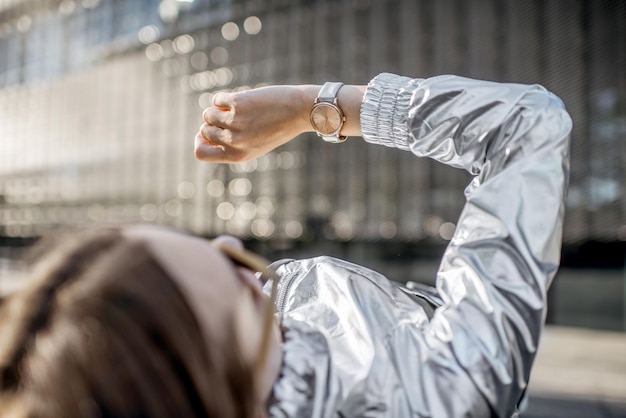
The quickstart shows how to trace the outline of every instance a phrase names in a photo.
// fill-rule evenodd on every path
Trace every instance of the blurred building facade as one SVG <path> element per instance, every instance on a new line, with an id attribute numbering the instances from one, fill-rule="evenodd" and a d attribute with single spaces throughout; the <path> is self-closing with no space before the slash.
<path id="1" fill-rule="evenodd" d="M 626 3 L 620 0 L 517 1 L 513 0 L 81 0 L 0 0 L 0 235 L 6 242 L 38 236 L 54 229 L 98 224 L 146 222 L 178 227 L 206 237 L 227 233 L 281 248 L 312 245 L 332 239 L 345 249 L 367 247 L 366 254 L 416 253 L 415 249 L 442 248 L 452 235 L 464 201 L 463 190 L 471 178 L 466 174 L 392 149 L 366 146 L 356 137 L 339 146 L 325 143 L 309 134 L 253 162 L 229 166 L 198 163 L 193 156 L 193 138 L 201 122 L 201 113 L 217 90 L 233 91 L 275 83 L 321 83 L 330 79 L 363 84 L 383 70 L 421 78 L 446 73 L 492 80 L 542 84 L 563 98 L 573 118 L 572 172 L 564 241 L 574 260 L 585 245 L 606 245 L 623 256 L 620 243 L 626 239 Z M 625 293 L 618 277 L 615 289 L 622 289 L 616 308 L 621 309 Z"/>

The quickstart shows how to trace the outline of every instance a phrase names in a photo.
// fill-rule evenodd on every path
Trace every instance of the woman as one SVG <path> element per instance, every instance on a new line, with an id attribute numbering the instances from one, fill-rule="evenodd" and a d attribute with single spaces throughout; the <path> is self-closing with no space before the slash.
<path id="1" fill-rule="evenodd" d="M 412 292 L 365 268 L 329 257 L 282 261 L 273 265 L 278 275 L 264 286 L 277 288 L 274 305 L 281 323 L 280 333 L 265 320 L 270 310 L 251 273 L 259 266 L 233 267 L 250 257 L 240 255 L 239 244 L 224 238 L 216 244 L 157 228 L 137 227 L 87 237 L 53 258 L 57 274 L 44 266 L 40 285 L 6 305 L 1 331 L 12 341 L 0 350 L 3 392 L 14 401 L 16 416 L 45 416 L 48 405 L 59 405 L 61 416 L 84 416 L 83 410 L 104 416 L 171 415 L 181 416 L 380 417 L 514 416 L 526 388 L 546 313 L 546 292 L 558 268 L 568 164 L 570 120 L 560 100 L 539 86 L 493 83 L 452 76 L 416 79 L 381 73 L 366 86 L 344 86 L 337 82 L 318 86 L 277 86 L 215 96 L 195 141 L 197 158 L 212 162 L 236 162 L 258 157 L 306 131 L 315 131 L 328 142 L 343 142 L 346 136 L 362 135 L 367 142 L 397 147 L 468 171 L 476 176 L 466 191 L 467 202 L 438 271 L 436 296 L 423 291 Z M 43 307 L 35 314 L 24 315 L 19 308 L 28 302 Z M 122 341 L 130 347 L 118 351 Z"/>
<path id="2" fill-rule="evenodd" d="M 137 226 L 88 231 L 65 240 L 36 264 L 28 288 L 3 303 L 0 319 L 0 416 L 31 417 L 135 417 L 140 416 L 251 417 L 275 380 L 280 360 L 277 329 L 272 331 L 272 310 L 262 293 L 260 284 L 252 271 L 233 263 L 230 258 L 249 263 L 254 270 L 266 271 L 265 266 L 236 248 L 240 245 L 235 239 L 222 238 L 212 242 L 159 228 Z"/>

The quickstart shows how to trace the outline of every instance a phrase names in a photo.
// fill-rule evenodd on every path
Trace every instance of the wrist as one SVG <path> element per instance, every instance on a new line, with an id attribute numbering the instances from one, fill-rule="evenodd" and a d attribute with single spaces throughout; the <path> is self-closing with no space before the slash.
<path id="1" fill-rule="evenodd" d="M 361 103 L 365 94 L 366 86 L 345 85 L 339 90 L 338 97 L 338 103 L 346 117 L 346 121 L 342 129 L 341 134 L 349 136 L 361 136 L 360 114 Z M 299 92 L 299 97 L 297 101 L 297 125 L 300 133 L 315 131 L 310 122 L 310 113 L 321 89 L 322 85 L 301 85 L 296 87 Z"/>
<path id="2" fill-rule="evenodd" d="M 303 85 L 299 86 L 300 94 L 298 109 L 298 123 L 302 132 L 315 132 L 310 122 L 310 112 L 322 86 L 316 85 Z"/>

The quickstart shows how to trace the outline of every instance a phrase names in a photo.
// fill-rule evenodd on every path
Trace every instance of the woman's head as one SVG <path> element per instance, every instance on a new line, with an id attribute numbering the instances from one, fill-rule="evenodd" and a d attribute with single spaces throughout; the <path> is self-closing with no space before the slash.
<path id="1" fill-rule="evenodd" d="M 210 242 L 159 228 L 134 227 L 100 230 L 81 234 L 59 246 L 37 263 L 33 273 L 33 282 L 27 289 L 4 302 L 0 316 L 0 401 L 13 399 L 16 406 L 25 410 L 24 416 L 252 416 L 259 405 L 261 384 L 254 377 L 254 359 L 250 359 L 244 347 L 257 341 L 242 338 L 239 323 L 263 328 L 255 320 L 266 306 L 260 297 L 240 276 L 252 273 L 238 270 Z M 245 301 L 254 301 L 252 311 Z"/>

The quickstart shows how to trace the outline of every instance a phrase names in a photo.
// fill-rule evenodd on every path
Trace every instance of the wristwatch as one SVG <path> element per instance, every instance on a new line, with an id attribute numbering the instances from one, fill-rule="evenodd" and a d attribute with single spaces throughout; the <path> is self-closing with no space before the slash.
<path id="1" fill-rule="evenodd" d="M 340 134 L 340 132 L 346 119 L 343 112 L 337 102 L 337 93 L 344 83 L 338 82 L 326 82 L 321 89 L 315 101 L 310 113 L 310 121 L 314 129 L 317 133 L 324 141 L 332 143 L 339 143 L 344 141 L 348 137 Z"/>

